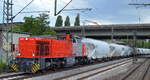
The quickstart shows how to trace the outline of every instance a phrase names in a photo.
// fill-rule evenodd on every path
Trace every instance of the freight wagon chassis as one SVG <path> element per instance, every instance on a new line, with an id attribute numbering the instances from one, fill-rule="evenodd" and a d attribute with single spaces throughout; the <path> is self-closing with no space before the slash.
<path id="1" fill-rule="evenodd" d="M 38 71 L 45 70 L 56 70 L 58 68 L 66 67 L 70 67 L 75 65 L 79 65 L 88 64 L 92 63 L 96 61 L 97 62 L 104 62 L 112 60 L 125 58 L 132 57 L 133 57 L 133 55 L 130 55 L 126 56 L 120 56 L 112 57 L 108 57 L 97 59 L 89 59 L 85 56 L 71 57 L 67 57 L 51 58 L 26 58 L 18 57 L 14 60 L 13 60 L 9 63 L 11 64 L 10 66 L 12 70 L 13 68 L 13 71 L 21 72 L 34 73 Z"/>
<path id="2" fill-rule="evenodd" d="M 45 70 L 49 69 L 54 70 L 61 67 L 68 67 L 80 64 L 86 64 L 90 62 L 86 56 L 82 56 L 80 57 L 70 57 L 54 58 L 24 58 L 18 57 L 14 60 L 11 61 L 10 64 L 11 69 L 13 69 L 13 71 L 21 72 L 34 73 L 41 70 Z"/>

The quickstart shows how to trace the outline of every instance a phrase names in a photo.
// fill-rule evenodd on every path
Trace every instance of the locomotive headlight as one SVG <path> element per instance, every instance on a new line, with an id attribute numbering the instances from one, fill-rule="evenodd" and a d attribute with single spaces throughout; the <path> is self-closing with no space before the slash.
<path id="1" fill-rule="evenodd" d="M 25 40 L 28 40 L 28 38 L 25 38 Z"/>
<path id="2" fill-rule="evenodd" d="M 32 56 L 35 56 L 34 52 L 33 54 L 32 52 Z"/>
<path id="3" fill-rule="evenodd" d="M 22 54 L 18 53 L 18 57 L 19 56 Z"/>
<path id="4" fill-rule="evenodd" d="M 16 56 L 20 56 L 22 54 L 18 53 L 17 52 Z"/>

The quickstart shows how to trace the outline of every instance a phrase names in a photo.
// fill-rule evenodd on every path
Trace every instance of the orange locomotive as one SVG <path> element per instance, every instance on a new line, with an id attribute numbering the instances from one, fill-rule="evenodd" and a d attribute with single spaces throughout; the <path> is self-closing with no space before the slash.
<path id="1" fill-rule="evenodd" d="M 25 72 L 30 72 L 34 73 L 40 70 L 49 69 L 55 69 L 59 67 L 65 67 L 72 66 L 76 64 L 80 64 L 87 63 L 88 61 L 87 55 L 85 50 L 86 50 L 84 45 L 85 44 L 81 43 L 81 39 L 78 37 L 74 37 L 69 35 L 71 34 L 67 34 L 64 36 L 56 36 L 52 38 L 48 38 L 32 37 L 21 37 L 19 38 L 18 51 L 14 60 L 11 61 L 11 68 L 16 71 Z"/>

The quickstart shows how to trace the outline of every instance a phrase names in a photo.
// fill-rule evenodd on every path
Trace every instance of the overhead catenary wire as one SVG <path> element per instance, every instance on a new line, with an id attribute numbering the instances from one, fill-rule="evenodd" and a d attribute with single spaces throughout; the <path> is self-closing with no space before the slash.
<path id="1" fill-rule="evenodd" d="M 79 9 L 65 9 L 62 11 L 73 11 L 78 10 L 82 11 L 83 10 L 87 10 L 91 11 L 93 9 L 91 8 L 81 8 Z"/>
<path id="2" fill-rule="evenodd" d="M 50 13 L 50 11 L 28 11 L 24 12 L 21 12 L 21 14 L 26 13 Z"/>
<path id="3" fill-rule="evenodd" d="M 149 0 L 147 1 L 149 2 L 143 1 L 145 2 L 141 2 L 137 0 L 131 0 L 132 2 L 127 5 L 139 6 L 150 6 L 150 4 Z"/>
<path id="4" fill-rule="evenodd" d="M 55 0 L 55 4 L 54 11 L 55 9 L 54 14 L 56 16 L 62 12 L 73 0 L 70 0 L 61 10 L 57 12 L 57 0 Z"/>
<path id="5" fill-rule="evenodd" d="M 145 0 L 141 2 L 138 0 L 132 0 L 132 2 L 127 5 L 135 6 L 136 9 L 139 16 L 138 17 L 138 21 L 140 25 L 141 21 L 141 18 L 142 20 L 140 12 L 138 10 L 140 9 L 138 8 L 150 6 L 150 0 L 146 0 L 145 2 Z"/>
<path id="6" fill-rule="evenodd" d="M 12 17 L 13 20 L 17 15 L 18 15 L 26 8 L 35 0 L 31 0 L 27 5 L 20 10 L 17 14 Z"/>

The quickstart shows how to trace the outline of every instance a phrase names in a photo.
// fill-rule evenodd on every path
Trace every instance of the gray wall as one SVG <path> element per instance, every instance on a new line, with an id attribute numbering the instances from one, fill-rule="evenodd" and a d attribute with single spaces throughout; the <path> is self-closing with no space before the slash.
<path id="1" fill-rule="evenodd" d="M 0 41 L 1 39 L 1 43 L 0 48 L 1 46 L 0 51 L 0 61 L 4 62 L 8 62 L 7 61 L 12 59 L 14 57 L 11 56 L 13 52 L 11 52 L 11 33 L 8 33 L 8 42 L 5 40 L 7 39 L 2 36 L 3 35 L 6 37 L 6 32 L 2 32 L 4 33 L 2 34 L 0 34 L 1 37 Z M 18 38 L 21 37 L 29 37 L 30 35 L 31 34 L 19 33 L 14 33 L 12 34 L 13 36 L 13 44 L 17 45 L 18 43 Z M 3 42 L 3 43 L 2 44 L 2 42 Z M 8 54 L 7 55 L 7 53 L 8 53 Z M 7 58 L 8 58 L 8 59 L 7 60 Z"/>

